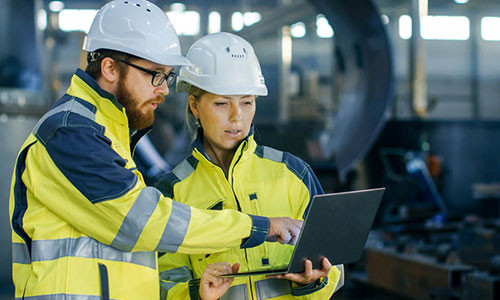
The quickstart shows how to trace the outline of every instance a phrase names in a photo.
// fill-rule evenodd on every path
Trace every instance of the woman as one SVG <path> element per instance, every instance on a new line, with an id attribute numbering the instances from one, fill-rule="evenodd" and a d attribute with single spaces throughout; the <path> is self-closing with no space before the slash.
<path id="1" fill-rule="evenodd" d="M 181 69 L 176 90 L 189 92 L 186 114 L 188 124 L 196 134 L 191 155 L 182 162 L 169 174 L 160 179 L 157 186 L 163 193 L 180 202 L 204 209 L 235 209 L 250 214 L 269 216 L 284 215 L 297 219 L 303 219 L 310 200 L 314 195 L 324 193 L 310 166 L 293 155 L 267 147 L 257 145 L 254 140 L 252 123 L 256 107 L 256 96 L 267 96 L 267 90 L 258 60 L 251 45 L 240 37 L 227 33 L 218 33 L 203 37 L 193 44 L 186 57 L 194 64 Z M 239 267 L 242 271 L 288 264 L 294 246 L 266 242 L 261 246 L 250 249 L 231 248 L 224 252 L 208 255 L 193 255 L 167 254 L 160 257 L 159 265 L 163 297 L 167 293 L 167 299 L 198 299 L 199 295 L 203 300 L 222 299 L 327 299 L 343 284 L 343 266 L 332 266 L 325 257 L 322 270 L 313 269 L 310 261 L 305 262 L 305 273 L 280 275 L 269 278 L 264 276 L 240 277 L 232 281 L 218 277 L 222 273 L 236 272 Z"/>

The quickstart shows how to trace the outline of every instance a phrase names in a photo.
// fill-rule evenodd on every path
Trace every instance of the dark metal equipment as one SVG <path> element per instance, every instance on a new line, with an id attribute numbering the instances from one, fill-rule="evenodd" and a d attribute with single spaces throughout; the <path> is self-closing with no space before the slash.
<path id="1" fill-rule="evenodd" d="M 369 284 L 385 289 L 389 290 L 408 298 L 413 299 L 460 299 L 460 288 L 462 287 L 466 274 L 473 271 L 473 267 L 458 263 L 454 264 L 441 263 L 432 257 L 419 254 L 413 254 L 399 253 L 392 249 L 366 249 L 367 273 Z"/>

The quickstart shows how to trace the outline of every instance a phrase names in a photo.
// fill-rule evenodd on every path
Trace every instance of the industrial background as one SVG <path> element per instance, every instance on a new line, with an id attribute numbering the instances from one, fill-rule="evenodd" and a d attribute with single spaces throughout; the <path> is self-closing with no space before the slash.
<path id="1" fill-rule="evenodd" d="M 258 98 L 255 125 L 257 142 L 293 153 L 311 164 L 326 191 L 330 192 L 386 186 L 386 192 L 361 261 L 347 267 L 346 286 L 331 299 L 500 299 L 500 0 L 193 0 L 173 1 L 152 1 L 165 10 L 179 35 L 183 52 L 202 35 L 220 31 L 235 32 L 252 43 L 260 60 L 270 96 Z M 108 1 L 101 0 L 26 1 L 0 0 L 0 244 L 0 299 L 12 299 L 10 230 L 8 208 L 10 182 L 17 151 L 39 118 L 65 91 L 76 68 L 85 66 L 85 55 L 81 50 L 83 39 L 97 10 Z M 171 89 L 164 105 L 157 110 L 155 129 L 137 147 L 136 159 L 148 181 L 161 172 L 167 172 L 186 156 L 190 140 L 183 121 L 186 96 Z"/>

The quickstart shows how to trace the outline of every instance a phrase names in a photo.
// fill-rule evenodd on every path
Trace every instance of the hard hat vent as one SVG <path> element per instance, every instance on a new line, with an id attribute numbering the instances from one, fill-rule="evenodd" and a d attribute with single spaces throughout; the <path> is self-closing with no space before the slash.
<path id="1" fill-rule="evenodd" d="M 138 7 L 141 7 L 141 4 L 139 3 L 134 4 Z M 147 12 L 151 12 L 151 9 L 147 8 L 146 9 Z M 124 1 L 124 4 L 129 4 L 129 1 Z"/>

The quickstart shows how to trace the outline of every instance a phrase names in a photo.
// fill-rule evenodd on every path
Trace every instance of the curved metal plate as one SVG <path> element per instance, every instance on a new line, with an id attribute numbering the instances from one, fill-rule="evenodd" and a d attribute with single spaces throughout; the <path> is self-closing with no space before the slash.
<path id="1" fill-rule="evenodd" d="M 371 0 L 310 0 L 320 12 L 324 14 L 335 29 L 335 40 L 337 65 L 341 66 L 340 73 L 342 80 L 340 95 L 340 106 L 336 116 L 332 116 L 335 120 L 335 126 L 329 134 L 329 138 L 324 151 L 327 156 L 332 157 L 340 174 L 345 173 L 366 154 L 378 136 L 386 121 L 393 100 L 394 78 L 391 46 L 379 13 Z"/>

